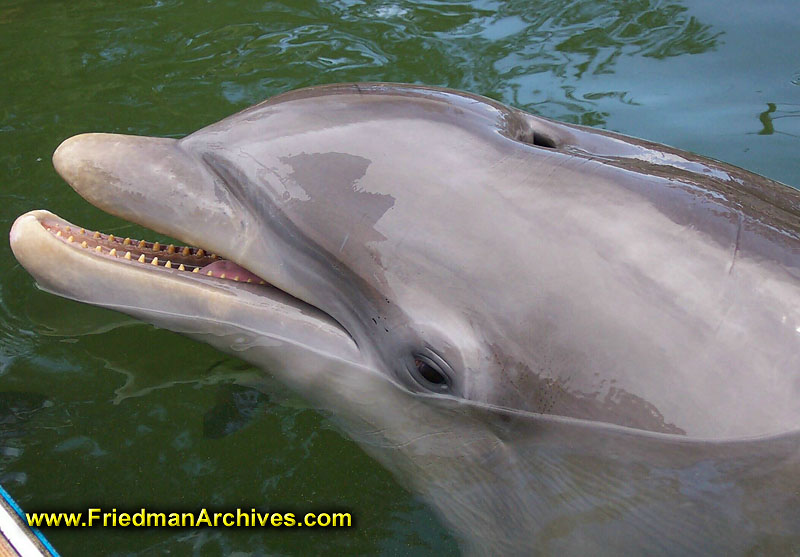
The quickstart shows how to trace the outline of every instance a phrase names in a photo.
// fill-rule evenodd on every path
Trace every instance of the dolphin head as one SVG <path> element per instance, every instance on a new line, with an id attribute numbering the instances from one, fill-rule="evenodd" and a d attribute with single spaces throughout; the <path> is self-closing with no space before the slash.
<path id="1" fill-rule="evenodd" d="M 362 84 L 310 88 L 277 96 L 179 140 L 89 133 L 65 140 L 53 156 L 55 168 L 77 192 L 99 208 L 220 255 L 224 259 L 177 255 L 83 237 L 63 231 L 57 246 L 72 264 L 27 248 L 21 224 L 39 220 L 56 235 L 55 216 L 24 216 L 12 230 L 12 249 L 44 288 L 87 302 L 114 306 L 150 320 L 171 314 L 222 322 L 218 307 L 202 312 L 187 302 L 220 298 L 231 323 L 238 322 L 231 300 L 263 300 L 267 293 L 324 319 L 326 352 L 353 361 L 408 391 L 499 408 L 607 422 L 657 432 L 719 437 L 782 432 L 781 421 L 800 412 L 788 390 L 783 400 L 739 420 L 728 409 L 735 400 L 696 394 L 697 384 L 739 357 L 731 347 L 741 343 L 741 325 L 768 345 L 798 336 L 778 298 L 750 301 L 765 307 L 748 315 L 733 313 L 729 301 L 765 277 L 742 256 L 764 236 L 736 208 L 759 200 L 730 188 L 760 187 L 758 196 L 772 195 L 785 205 L 775 224 L 789 235 L 798 235 L 789 188 L 736 169 L 653 144 L 552 122 L 471 94 L 410 85 Z M 772 242 L 771 260 L 791 271 L 797 264 L 787 243 L 781 257 Z M 252 310 L 252 328 L 274 327 L 274 315 Z M 94 280 L 109 283 L 99 290 L 78 261 L 97 267 Z M 717 279 L 724 276 L 733 294 L 720 299 Z M 686 269 L 682 274 L 666 268 L 676 262 Z M 175 271 L 180 264 L 199 274 Z"/>
<path id="2" fill-rule="evenodd" d="M 205 341 L 264 367 L 333 414 L 363 447 L 433 501 L 460 533 L 499 548 L 517 532 L 541 526 L 560 508 L 589 502 L 564 495 L 565 490 L 602 492 L 614 482 L 567 484 L 543 446 L 582 447 L 581 457 L 597 458 L 599 427 L 608 427 L 614 455 L 654 451 L 652 436 L 725 439 L 784 433 L 800 424 L 799 386 L 790 371 L 799 366 L 798 195 L 781 185 L 735 168 L 650 143 L 548 121 L 476 95 L 410 85 L 363 84 L 316 87 L 277 96 L 179 140 L 90 133 L 65 140 L 53 156 L 55 168 L 80 195 L 99 208 L 201 248 L 166 246 L 87 231 L 43 210 L 22 215 L 11 230 L 11 248 L 44 290 L 118 310 Z M 674 508 L 695 504 L 678 480 Z M 632 455 L 629 481 L 643 469 Z"/>
<path id="3" fill-rule="evenodd" d="M 510 383 L 484 378 L 513 372 L 497 352 L 513 353 L 526 360 L 513 309 L 536 293 L 535 260 L 520 252 L 519 231 L 504 228 L 497 211 L 508 199 L 491 174 L 491 167 L 519 156 L 520 149 L 547 150 L 532 144 L 534 129 L 522 113 L 480 97 L 409 86 L 363 85 L 324 87 L 281 95 L 179 140 L 89 133 L 68 139 L 54 152 L 54 167 L 78 193 L 102 209 L 213 252 L 272 286 L 261 287 L 182 273 L 159 268 L 134 264 L 144 251 L 132 249 L 133 262 L 123 259 L 130 246 L 117 246 L 113 279 L 102 299 L 78 286 L 79 280 L 61 280 L 69 271 L 52 256 L 41 273 L 31 269 L 43 287 L 74 298 L 134 310 L 139 317 L 176 311 L 166 308 L 160 291 L 177 293 L 186 281 L 211 285 L 238 299 L 279 290 L 325 314 L 327 322 L 357 347 L 355 360 L 408 390 L 531 410 L 516 388 L 499 388 Z M 88 241 L 85 251 L 73 226 L 73 254 L 88 262 L 107 255 L 113 243 Z M 12 246 L 27 268 L 21 223 L 38 219 L 55 234 L 55 216 L 26 216 L 12 231 Z M 507 287 L 510 275 L 514 281 L 531 285 L 523 291 Z M 147 302 L 137 292 L 145 289 L 152 290 Z M 159 254 L 147 251 L 146 264 Z M 146 286 L 160 278 L 165 286 Z M 204 273 L 210 263 L 197 261 Z M 170 258 L 160 254 L 161 266 Z"/>

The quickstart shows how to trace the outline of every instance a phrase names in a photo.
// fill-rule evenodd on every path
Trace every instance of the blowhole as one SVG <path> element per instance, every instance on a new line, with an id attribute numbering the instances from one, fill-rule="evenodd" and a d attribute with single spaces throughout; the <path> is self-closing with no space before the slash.
<path id="1" fill-rule="evenodd" d="M 537 131 L 533 131 L 532 138 L 530 142 L 534 145 L 540 147 L 555 149 L 557 145 L 554 139 L 542 133 Z"/>

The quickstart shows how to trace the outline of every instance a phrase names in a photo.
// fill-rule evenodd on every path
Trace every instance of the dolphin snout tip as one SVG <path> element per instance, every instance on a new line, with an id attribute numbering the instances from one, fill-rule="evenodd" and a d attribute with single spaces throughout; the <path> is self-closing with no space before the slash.
<path id="1" fill-rule="evenodd" d="M 61 142 L 53 154 L 52 159 L 53 165 L 56 170 L 63 178 L 69 182 L 71 177 L 74 177 L 78 168 L 86 161 L 91 150 L 90 146 L 96 146 L 98 137 L 108 134 L 89 133 L 85 133 L 69 137 Z"/>
<path id="2" fill-rule="evenodd" d="M 52 157 L 53 166 L 59 175 L 80 195 L 95 205 L 109 194 L 109 185 L 135 175 L 140 169 L 143 158 L 137 153 L 137 149 L 147 138 L 106 133 L 83 133 L 65 139 L 57 148 Z"/>
<path id="3" fill-rule="evenodd" d="M 40 215 L 49 214 L 49 211 L 39 210 L 33 210 L 35 211 L 30 211 L 19 216 L 13 223 L 9 233 L 9 240 L 12 247 L 19 241 L 23 234 L 22 233 L 24 228 L 31 223 L 38 221 Z"/>
<path id="4" fill-rule="evenodd" d="M 12 225 L 9 234 L 9 243 L 13 252 L 22 237 L 22 232 L 29 220 L 34 218 L 31 212 L 18 216 Z"/>
<path id="5" fill-rule="evenodd" d="M 36 234 L 41 228 L 40 221 L 47 218 L 55 217 L 51 212 L 44 210 L 33 210 L 19 216 L 13 223 L 9 232 L 9 244 L 14 255 L 18 261 L 22 262 L 26 251 L 26 241 Z"/>
<path id="6" fill-rule="evenodd" d="M 91 187 L 101 182 L 107 182 L 109 178 L 121 178 L 142 174 L 144 168 L 157 164 L 161 164 L 175 156 L 174 151 L 175 139 L 97 132 L 99 133 L 84 133 L 67 138 L 57 147 L 52 157 L 54 168 L 74 189 Z"/>

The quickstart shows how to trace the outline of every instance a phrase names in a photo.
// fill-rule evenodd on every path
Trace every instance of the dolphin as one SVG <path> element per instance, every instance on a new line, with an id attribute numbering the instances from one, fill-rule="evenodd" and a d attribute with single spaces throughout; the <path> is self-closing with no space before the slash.
<path id="1" fill-rule="evenodd" d="M 93 133 L 68 138 L 53 154 L 54 168 L 77 192 L 96 207 L 187 243 L 178 247 L 94 232 L 40 209 L 18 217 L 9 234 L 13 253 L 42 289 L 61 296 L 119 311 L 211 344 L 260 367 L 299 392 L 431 506 L 470 554 L 660 554 L 786 552 L 800 548 L 800 191 L 720 162 L 619 134 L 551 121 L 473 94 L 416 85 L 364 83 L 314 87 L 281 94 L 180 139 Z"/>

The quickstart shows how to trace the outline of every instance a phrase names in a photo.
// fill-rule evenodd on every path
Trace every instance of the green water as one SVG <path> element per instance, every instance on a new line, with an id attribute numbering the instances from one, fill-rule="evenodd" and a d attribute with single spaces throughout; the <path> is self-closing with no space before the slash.
<path id="1" fill-rule="evenodd" d="M 797 0 L 677 1 L 362 2 L 148 1 L 4 1 L 0 3 L 0 219 L 6 232 L 17 215 L 34 208 L 47 208 L 70 220 L 124 236 L 142 235 L 141 229 L 104 214 L 83 202 L 53 171 L 49 156 L 62 139 L 84 131 L 102 131 L 179 137 L 271 95 L 302 86 L 333 82 L 375 80 L 426 83 L 477 92 L 549 117 L 611 129 L 673 145 L 729 162 L 792 185 L 800 186 L 800 5 Z M 304 554 L 454 554 L 458 547 L 434 515 L 319 415 L 279 385 L 266 396 L 236 386 L 254 370 L 210 348 L 118 315 L 59 299 L 37 290 L 4 241 L 0 246 L 0 481 L 27 510 L 62 509 L 81 510 L 88 506 L 175 509 L 258 507 L 280 510 L 348 509 L 356 516 L 356 527 L 346 530 L 223 530 L 49 529 L 46 535 L 64 555 L 125 554 L 219 555 Z"/>

